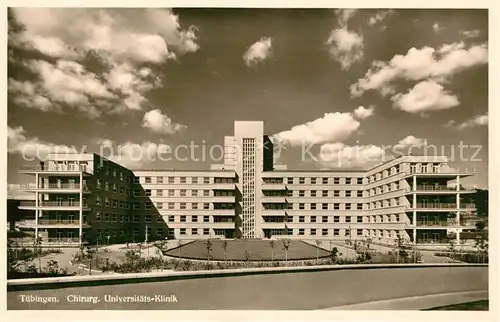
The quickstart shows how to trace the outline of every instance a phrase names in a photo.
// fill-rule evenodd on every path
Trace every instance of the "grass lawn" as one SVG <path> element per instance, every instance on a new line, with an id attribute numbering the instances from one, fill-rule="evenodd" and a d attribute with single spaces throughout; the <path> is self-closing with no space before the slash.
<path id="1" fill-rule="evenodd" d="M 246 252 L 248 255 L 248 260 L 253 261 L 258 261 L 262 260 L 271 261 L 273 251 L 269 240 L 227 240 L 227 248 L 226 255 L 227 260 L 247 260 Z M 297 260 L 316 259 L 317 255 L 321 258 L 329 257 L 330 253 L 326 250 L 304 242 L 296 240 L 290 240 L 290 245 L 288 251 L 288 260 Z M 208 255 L 206 244 L 207 240 L 197 240 L 181 246 L 170 249 L 165 252 L 165 255 L 184 258 L 206 260 Z M 211 239 L 212 245 L 210 255 L 210 260 L 225 260 L 223 244 L 223 240 Z M 280 240 L 275 240 L 274 251 L 274 260 L 285 260 L 286 253 L 283 247 L 283 242 Z"/>
<path id="2" fill-rule="evenodd" d="M 464 303 L 453 305 L 439 307 L 428 309 L 429 310 L 446 310 L 467 311 L 488 311 L 489 309 L 489 301 L 487 300 L 479 300 L 481 301 L 477 301 Z"/>

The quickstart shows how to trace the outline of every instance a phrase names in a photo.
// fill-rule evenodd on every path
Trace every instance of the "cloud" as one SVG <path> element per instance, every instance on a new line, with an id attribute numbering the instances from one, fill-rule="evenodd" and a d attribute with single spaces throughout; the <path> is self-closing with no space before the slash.
<path id="1" fill-rule="evenodd" d="M 424 47 L 420 49 L 412 48 L 408 51 L 406 55 L 396 55 L 388 62 L 375 61 L 364 77 L 360 79 L 350 87 L 352 97 L 361 96 L 365 91 L 372 90 L 384 91 L 390 94 L 391 83 L 399 79 L 412 80 L 417 81 L 431 78 L 436 79 L 445 79 L 461 71 L 478 65 L 482 65 L 488 63 L 488 50 L 486 44 L 473 45 L 467 48 L 464 43 L 453 43 L 444 45 L 437 49 L 429 47 Z"/>
<path id="2" fill-rule="evenodd" d="M 360 106 L 354 110 L 354 113 L 357 118 L 363 119 L 373 115 L 374 111 L 374 109 L 372 106 L 368 108 L 364 108 L 363 106 Z"/>
<path id="3" fill-rule="evenodd" d="M 385 10 L 377 12 L 377 14 L 373 16 L 368 19 L 368 23 L 371 27 L 372 26 L 386 19 L 386 18 L 394 13 L 394 10 Z"/>
<path id="4" fill-rule="evenodd" d="M 425 145 L 426 144 L 426 140 L 422 138 L 418 138 L 412 135 L 410 135 L 400 140 L 396 145 L 396 146 L 401 148 L 416 147 L 420 147 Z"/>
<path id="5" fill-rule="evenodd" d="M 330 168 L 348 168 L 365 169 L 385 160 L 385 150 L 381 147 L 374 145 L 365 145 L 349 146 L 338 142 L 336 143 L 330 143 L 322 145 L 319 153 L 316 158 L 319 163 L 325 167 Z"/>
<path id="6" fill-rule="evenodd" d="M 340 25 L 344 26 L 347 25 L 348 21 L 356 14 L 358 10 L 356 9 L 337 9 L 335 12 L 337 19 Z"/>
<path id="7" fill-rule="evenodd" d="M 16 127 L 12 127 L 8 126 L 8 153 L 19 154 L 27 161 L 33 161 L 30 159 L 35 158 L 43 161 L 47 159 L 48 154 L 53 153 L 77 153 L 75 146 L 59 145 L 43 141 L 35 137 L 29 138 L 26 136 L 26 132 L 22 126 Z"/>
<path id="8" fill-rule="evenodd" d="M 417 84 L 405 94 L 398 94 L 391 97 L 391 99 L 394 103 L 394 107 L 403 111 L 410 113 L 420 113 L 439 110 L 448 109 L 456 106 L 460 103 L 457 97 L 453 94 L 444 90 L 443 86 L 433 81 L 422 81 Z"/>
<path id="9" fill-rule="evenodd" d="M 247 66 L 252 66 L 264 61 L 272 54 L 272 38 L 268 37 L 264 37 L 250 46 L 244 54 L 243 58 Z"/>
<path id="10" fill-rule="evenodd" d="M 192 26 L 186 29 L 180 27 L 178 16 L 168 9 L 162 9 L 40 8 L 13 8 L 14 18 L 24 26 L 24 31 L 11 34 L 8 42 L 28 50 L 36 51 L 48 57 L 38 55 L 36 59 L 27 59 L 23 64 L 35 75 L 35 81 L 14 79 L 8 83 L 13 102 L 44 111 L 63 111 L 67 106 L 82 112 L 88 117 L 97 117 L 104 113 L 111 113 L 142 109 L 147 103 L 146 93 L 162 84 L 154 67 L 183 54 L 198 51 L 196 27 Z M 84 64 L 90 56 L 97 58 L 98 66 L 93 66 L 91 72 Z"/>
<path id="11" fill-rule="evenodd" d="M 326 113 L 323 117 L 307 123 L 294 126 L 289 130 L 278 133 L 273 136 L 273 139 L 281 143 L 286 143 L 291 145 L 312 144 L 316 144 L 331 141 L 342 141 L 351 135 L 359 128 L 360 124 L 357 120 L 354 119 L 351 113 L 337 113 Z"/>
<path id="12" fill-rule="evenodd" d="M 477 38 L 480 34 L 481 33 L 480 30 L 470 30 L 466 31 L 462 31 L 461 34 L 468 38 Z"/>
<path id="13" fill-rule="evenodd" d="M 488 117 L 487 113 L 482 115 L 477 115 L 468 120 L 465 121 L 459 124 L 458 124 L 453 120 L 448 121 L 444 126 L 447 127 L 451 127 L 455 128 L 459 130 L 463 130 L 467 128 L 469 128 L 481 126 L 488 126 Z"/>
<path id="14" fill-rule="evenodd" d="M 145 141 L 141 143 L 136 143 L 129 141 L 122 144 L 118 144 L 112 140 L 100 138 L 96 140 L 96 141 L 99 146 L 99 155 L 104 157 L 123 166 L 134 169 L 138 169 L 158 160 L 167 161 L 173 157 L 172 153 L 173 151 L 172 147 L 166 144 L 160 144 L 148 141 Z"/>
<path id="15" fill-rule="evenodd" d="M 176 133 L 186 128 L 186 126 L 181 124 L 175 123 L 166 115 L 162 114 L 161 110 L 157 109 L 145 113 L 142 123 L 142 127 L 147 128 L 154 132 L 158 133 L 171 135 Z"/>
<path id="16" fill-rule="evenodd" d="M 353 64 L 362 60 L 364 56 L 363 49 L 363 37 L 355 32 L 348 31 L 346 27 L 343 27 L 339 29 L 332 30 L 330 35 L 326 43 L 330 56 L 340 63 L 342 70 L 348 70 Z"/>

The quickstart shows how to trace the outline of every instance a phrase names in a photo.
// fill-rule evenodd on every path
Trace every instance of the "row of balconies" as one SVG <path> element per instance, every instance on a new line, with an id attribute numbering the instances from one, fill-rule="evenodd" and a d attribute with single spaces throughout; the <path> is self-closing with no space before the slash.
<path id="1" fill-rule="evenodd" d="M 80 224 L 78 219 L 38 219 L 38 227 L 45 226 L 43 227 L 66 228 L 78 228 Z M 22 220 L 15 224 L 21 228 L 31 228 L 37 226 L 35 220 Z M 83 227 L 90 227 L 90 224 L 87 222 L 82 222 Z"/>
<path id="2" fill-rule="evenodd" d="M 80 201 L 39 201 L 37 209 L 36 204 L 36 200 L 25 200 L 20 202 L 19 209 L 24 210 L 33 210 L 38 209 L 45 210 L 80 210 Z M 89 210 L 88 204 L 82 203 L 82 210 Z"/>

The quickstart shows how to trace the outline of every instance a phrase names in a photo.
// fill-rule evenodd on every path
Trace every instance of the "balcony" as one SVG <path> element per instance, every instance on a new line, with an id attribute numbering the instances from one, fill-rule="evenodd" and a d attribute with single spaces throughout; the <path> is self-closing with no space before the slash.
<path id="1" fill-rule="evenodd" d="M 471 210 L 475 209 L 475 205 L 474 204 L 466 203 L 461 203 L 459 207 L 458 208 L 456 203 L 417 203 L 415 209 L 418 210 L 434 210 L 438 211 L 443 210 L 447 211 L 454 210 Z M 410 205 L 407 209 L 412 209 L 414 208 Z"/>
<path id="2" fill-rule="evenodd" d="M 69 201 L 40 201 L 37 209 L 48 210 L 80 210 L 80 202 L 74 201 L 75 202 Z M 28 201 L 21 201 L 19 209 L 28 210 L 36 210 L 36 201 L 30 200 Z M 87 211 L 88 207 L 86 204 L 83 204 L 83 209 Z"/>
<path id="3" fill-rule="evenodd" d="M 404 191 L 407 193 L 415 192 L 417 193 L 421 192 L 426 193 L 437 193 L 435 194 L 444 193 L 453 193 L 457 192 L 462 193 L 474 193 L 476 189 L 466 189 L 456 190 L 456 187 L 449 187 L 445 185 L 417 185 L 415 190 L 408 188 Z"/>
<path id="4" fill-rule="evenodd" d="M 453 175 L 468 176 L 476 174 L 475 168 L 467 168 L 461 169 L 459 168 L 455 169 L 448 166 L 433 168 L 419 167 L 414 167 L 403 170 L 403 173 L 408 176 L 410 175 L 427 176 L 446 176 Z"/>
<path id="5" fill-rule="evenodd" d="M 261 216 L 285 216 L 286 214 L 286 210 L 284 209 L 263 209 L 261 213 Z"/>
<path id="6" fill-rule="evenodd" d="M 261 198 L 261 202 L 264 203 L 286 203 L 286 196 L 262 196 Z"/>
<path id="7" fill-rule="evenodd" d="M 31 184 L 22 186 L 22 189 L 28 191 L 32 191 L 41 190 L 44 192 L 48 192 L 53 191 L 58 193 L 65 192 L 77 193 L 81 190 L 81 185 L 78 183 L 67 183 L 61 184 L 53 183 L 49 183 L 47 184 L 41 185 L 37 187 L 36 184 Z M 83 185 L 83 192 L 90 192 L 90 187 L 86 185 Z"/>
<path id="8" fill-rule="evenodd" d="M 417 224 L 415 228 L 437 228 L 456 227 L 461 227 L 461 225 L 456 221 L 446 221 L 440 220 L 442 221 L 417 221 Z"/>
<path id="9" fill-rule="evenodd" d="M 53 167 L 48 166 L 42 167 L 38 165 L 25 165 L 21 167 L 20 172 L 28 174 L 28 173 L 32 174 L 37 173 L 45 173 L 55 175 L 78 175 L 83 172 L 84 175 L 92 175 L 94 171 L 88 167 L 79 167 L 75 166 L 71 167 L 66 166 L 66 167 Z"/>
<path id="10" fill-rule="evenodd" d="M 262 190 L 277 190 L 282 191 L 286 190 L 286 188 L 285 184 L 281 183 L 263 183 L 261 187 L 262 187 Z"/>
<path id="11" fill-rule="evenodd" d="M 48 226 L 56 228 L 72 228 L 79 227 L 79 219 L 38 219 L 38 226 Z M 23 228 L 31 228 L 36 227 L 36 220 L 25 220 L 17 222 L 16 226 Z M 89 222 L 84 222 L 82 227 L 90 227 Z"/>

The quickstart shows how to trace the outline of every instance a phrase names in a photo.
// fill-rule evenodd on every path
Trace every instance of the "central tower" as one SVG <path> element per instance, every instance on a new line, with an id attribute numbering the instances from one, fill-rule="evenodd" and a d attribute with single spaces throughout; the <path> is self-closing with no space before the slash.
<path id="1" fill-rule="evenodd" d="M 241 238 L 262 238 L 262 230 L 260 226 L 261 200 L 261 174 L 263 170 L 263 145 L 264 135 L 263 122 L 251 121 L 236 121 L 234 124 L 233 150 L 235 159 L 235 170 L 239 179 L 237 185 L 238 189 L 241 193 L 240 204 L 240 228 Z"/>

